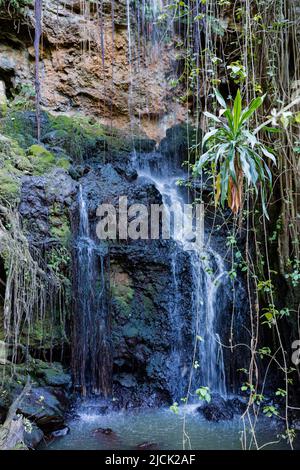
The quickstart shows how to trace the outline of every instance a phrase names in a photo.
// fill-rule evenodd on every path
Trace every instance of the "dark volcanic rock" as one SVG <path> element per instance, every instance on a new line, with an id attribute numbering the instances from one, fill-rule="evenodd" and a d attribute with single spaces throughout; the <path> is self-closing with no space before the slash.
<path id="1" fill-rule="evenodd" d="M 156 449 L 158 448 L 158 445 L 156 443 L 150 442 L 144 442 L 142 443 L 137 445 L 137 449 L 141 450 Z"/>
<path id="2" fill-rule="evenodd" d="M 210 403 L 207 403 L 198 409 L 204 416 L 208 421 L 212 421 L 217 422 L 224 420 L 230 420 L 233 418 L 234 414 L 230 403 L 223 399 L 220 395 L 216 394 L 212 394 L 211 401 Z"/>
<path id="3" fill-rule="evenodd" d="M 20 403 L 17 412 L 32 420 L 46 433 L 64 427 L 64 408 L 54 395 L 52 394 L 50 389 L 39 387 L 30 390 Z"/>
<path id="4" fill-rule="evenodd" d="M 64 427 L 64 428 L 54 431 L 51 433 L 51 436 L 57 438 L 66 436 L 70 431 L 69 427 Z"/>
<path id="5" fill-rule="evenodd" d="M 27 230 L 29 239 L 45 244 L 56 238 L 59 233 L 59 227 L 64 225 L 64 219 L 67 219 L 68 210 L 73 200 L 76 193 L 76 184 L 64 169 L 56 169 L 47 176 L 24 177 L 22 181 L 21 202 L 19 207 L 19 211 L 23 219 L 23 223 Z M 56 230 L 52 229 L 55 224 Z"/>
<path id="6" fill-rule="evenodd" d="M 115 434 L 113 430 L 110 428 L 98 428 L 93 431 L 93 434 L 98 434 L 111 435 Z"/>
<path id="7" fill-rule="evenodd" d="M 42 430 L 39 427 L 32 423 L 30 426 L 30 429 L 26 430 L 25 428 L 24 438 L 24 442 L 26 446 L 30 449 L 35 449 L 42 440 L 44 438 L 44 434 Z"/>

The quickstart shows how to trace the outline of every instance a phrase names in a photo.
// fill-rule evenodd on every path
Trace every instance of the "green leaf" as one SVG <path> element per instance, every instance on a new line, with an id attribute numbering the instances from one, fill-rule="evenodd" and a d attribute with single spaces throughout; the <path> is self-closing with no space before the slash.
<path id="1" fill-rule="evenodd" d="M 265 126 L 261 129 L 264 130 L 270 133 L 282 133 L 283 131 L 282 129 L 273 127 L 271 127 Z"/>
<path id="2" fill-rule="evenodd" d="M 211 150 L 210 150 L 208 151 L 202 155 L 197 163 L 197 170 L 200 171 L 207 162 L 215 156 L 211 153 Z"/>
<path id="3" fill-rule="evenodd" d="M 204 112 L 203 114 L 210 119 L 214 120 L 215 122 L 220 123 L 221 121 L 218 117 L 208 112 Z"/>
<path id="4" fill-rule="evenodd" d="M 170 405 L 170 409 L 173 413 L 177 414 L 179 413 L 179 409 L 177 401 L 176 403 L 175 401 L 171 407 Z"/>
<path id="5" fill-rule="evenodd" d="M 272 160 L 275 165 L 277 164 L 276 159 L 274 155 L 274 154 L 267 150 L 265 146 L 261 145 L 260 148 L 260 149 L 264 155 Z"/>
<path id="6" fill-rule="evenodd" d="M 231 110 L 227 108 L 225 112 L 224 111 L 224 115 L 227 119 L 228 125 L 231 131 L 234 132 L 234 123 L 233 116 Z"/>
<path id="7" fill-rule="evenodd" d="M 235 166 L 235 153 L 233 145 L 228 156 L 229 168 L 229 172 L 232 179 L 237 186 L 237 178 Z"/>
<path id="8" fill-rule="evenodd" d="M 249 163 L 246 158 L 245 152 L 243 149 L 240 153 L 240 158 L 242 169 L 245 175 L 247 180 L 248 180 L 248 184 L 249 184 L 254 181 L 252 181 L 252 176 Z"/>
<path id="9" fill-rule="evenodd" d="M 214 136 L 219 132 L 219 129 L 214 128 L 214 129 L 210 130 L 212 131 L 207 132 L 203 138 L 202 142 L 202 146 L 204 146 L 206 142 L 207 142 Z"/>
<path id="10" fill-rule="evenodd" d="M 257 139 L 254 134 L 253 134 L 247 130 L 245 130 L 247 129 L 243 130 L 243 134 L 245 135 L 247 139 L 250 143 L 252 148 L 254 148 L 254 146 L 258 143 Z"/>
<path id="11" fill-rule="evenodd" d="M 219 91 L 215 88 L 213 89 L 217 100 L 221 106 L 225 109 L 227 108 L 226 102 L 225 101 L 223 97 Z"/>
<path id="12" fill-rule="evenodd" d="M 221 204 L 223 208 L 224 204 L 224 203 L 227 197 L 228 184 L 229 178 L 228 167 L 228 163 L 226 160 L 221 166 L 220 172 L 221 176 Z"/>
<path id="13" fill-rule="evenodd" d="M 242 102 L 240 90 L 238 89 L 234 102 L 233 110 L 234 126 L 234 131 L 236 132 L 238 129 L 240 121 L 242 106 Z"/>
<path id="14" fill-rule="evenodd" d="M 264 94 L 262 97 L 258 97 L 251 102 L 248 108 L 246 108 L 241 117 L 240 124 L 250 119 L 250 118 L 254 113 L 262 104 L 264 100 L 265 96 Z"/>
<path id="15" fill-rule="evenodd" d="M 270 185 L 271 187 L 272 181 L 272 174 L 267 164 L 264 161 L 264 165 L 266 173 L 267 173 Z"/>
<path id="16" fill-rule="evenodd" d="M 246 162 L 246 166 L 248 162 L 250 175 L 249 183 L 251 183 L 255 188 L 255 189 L 257 193 L 257 189 L 256 185 L 259 177 L 259 175 L 256 168 L 257 168 L 256 162 L 252 152 L 248 149 L 243 147 L 241 149 L 239 146 L 239 150 L 240 154 Z"/>
<path id="17" fill-rule="evenodd" d="M 230 145 L 229 143 L 227 143 L 219 145 L 219 147 L 216 153 L 215 160 L 216 165 L 221 156 L 225 155 L 227 150 L 229 149 Z"/>

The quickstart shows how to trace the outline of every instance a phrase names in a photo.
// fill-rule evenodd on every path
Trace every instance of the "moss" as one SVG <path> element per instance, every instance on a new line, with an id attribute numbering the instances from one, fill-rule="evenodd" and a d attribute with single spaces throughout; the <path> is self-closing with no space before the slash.
<path id="1" fill-rule="evenodd" d="M 8 107 L 6 103 L 0 103 L 0 117 L 5 117 L 7 115 Z"/>
<path id="2" fill-rule="evenodd" d="M 29 344 L 30 348 L 36 350 L 36 351 L 41 350 L 45 351 L 56 347 L 60 347 L 66 340 L 66 336 L 64 331 L 58 320 L 54 320 L 49 314 L 49 318 L 47 315 L 44 319 L 37 320 L 31 325 L 29 339 Z M 28 338 L 26 328 L 24 328 L 23 334 L 21 340 L 23 344 L 27 344 Z"/>
<path id="3" fill-rule="evenodd" d="M 60 216 L 53 215 L 49 217 L 49 221 L 51 226 L 50 228 L 50 232 L 53 237 L 57 238 L 64 244 L 68 243 L 69 240 L 71 235 L 71 230 L 69 220 L 66 215 Z"/>
<path id="4" fill-rule="evenodd" d="M 129 316 L 131 314 L 132 308 L 132 301 L 134 297 L 134 289 L 131 287 L 127 285 L 122 285 L 118 284 L 113 286 L 112 285 L 111 291 L 112 297 L 116 304 L 121 314 L 125 314 L 125 316 Z"/>
<path id="5" fill-rule="evenodd" d="M 148 318 L 152 317 L 153 313 L 155 316 L 155 307 L 152 300 L 148 297 L 147 296 L 143 296 L 143 302 L 144 308 Z"/>
<path id="6" fill-rule="evenodd" d="M 20 147 L 24 150 L 35 143 L 36 143 L 36 137 L 35 122 L 34 113 L 29 114 L 26 112 L 19 111 L 9 110 L 5 118 L 1 120 L 1 126 L 3 134 L 11 138 L 17 142 Z"/>
<path id="7" fill-rule="evenodd" d="M 12 175 L 5 169 L 0 169 L 0 200 L 3 202 L 7 202 L 11 204 L 15 204 L 19 200 L 20 192 L 20 181 L 16 177 Z"/>
<path id="8" fill-rule="evenodd" d="M 77 161 L 81 161 L 86 158 L 90 158 L 98 154 L 106 148 L 105 137 L 105 133 L 103 127 L 99 124 L 94 122 L 89 118 L 79 116 L 71 117 L 64 115 L 60 115 L 58 116 L 49 116 L 50 126 L 50 132 L 44 136 L 44 139 L 51 144 L 60 145 L 64 150 L 68 154 Z"/>
<path id="9" fill-rule="evenodd" d="M 29 160 L 26 156 L 24 151 L 19 145 L 17 141 L 11 138 L 9 138 L 0 134 L 0 168 L 5 168 L 9 171 L 18 174 L 16 170 L 20 170 L 20 172 L 30 174 L 32 171 L 32 166 Z"/>
<path id="10" fill-rule="evenodd" d="M 57 166 L 66 170 L 69 170 L 70 166 L 70 161 L 66 158 L 62 158 L 57 161 Z"/>
<path id="11" fill-rule="evenodd" d="M 57 154 L 60 148 L 62 154 L 56 160 L 56 166 L 66 169 L 70 168 L 68 158 L 74 160 L 75 163 L 80 163 L 87 159 L 93 159 L 97 161 L 102 161 L 106 159 L 108 151 L 110 156 L 119 158 L 121 153 L 127 153 L 132 151 L 133 147 L 138 148 L 142 151 L 146 151 L 153 150 L 155 142 L 143 137 L 129 135 L 122 131 L 104 126 L 92 118 L 79 115 L 72 116 L 62 115 L 58 115 L 54 116 L 42 111 L 41 116 L 42 143 L 46 146 L 48 151 Z M 4 133 L 14 139 L 23 150 L 37 144 L 37 137 L 35 116 L 35 112 L 15 109 L 12 104 L 5 118 L 1 118 L 0 122 Z M 30 105 L 30 95 L 28 101 Z"/>
<path id="12" fill-rule="evenodd" d="M 36 144 L 31 146 L 28 150 L 28 156 L 32 164 L 34 169 L 34 174 L 41 175 L 51 170 L 55 165 L 56 161 L 54 155 L 42 146 Z"/>
<path id="13" fill-rule="evenodd" d="M 69 217 L 64 206 L 58 203 L 54 203 L 50 209 L 49 217 L 50 231 L 51 235 L 59 240 L 62 245 L 66 246 L 70 240 L 71 232 Z"/>

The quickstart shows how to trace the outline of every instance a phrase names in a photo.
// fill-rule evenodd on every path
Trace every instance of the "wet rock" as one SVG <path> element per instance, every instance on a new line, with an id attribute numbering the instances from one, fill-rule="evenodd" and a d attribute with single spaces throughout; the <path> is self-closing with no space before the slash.
<path id="1" fill-rule="evenodd" d="M 135 388 L 136 389 L 123 387 L 119 383 L 114 383 L 112 408 L 116 410 L 127 409 L 127 410 L 139 408 L 155 408 L 172 404 L 172 399 L 168 391 L 160 389 L 159 385 L 154 381 L 152 383 L 146 382 Z"/>
<path id="2" fill-rule="evenodd" d="M 21 201 L 19 210 L 24 220 L 25 225 L 30 228 L 30 238 L 34 238 L 36 242 L 41 242 L 45 243 L 56 238 L 63 238 L 67 231 L 67 213 L 69 205 L 72 203 L 76 190 L 76 184 L 65 170 L 55 168 L 49 176 L 31 177 L 24 177 L 23 180 L 21 194 Z"/>
<path id="3" fill-rule="evenodd" d="M 234 398 L 227 400 L 227 404 L 231 407 L 233 412 L 237 414 L 243 414 L 247 407 L 247 402 L 246 400 L 241 398 L 242 397 L 234 397 Z"/>
<path id="4" fill-rule="evenodd" d="M 197 410 L 209 421 L 217 422 L 225 420 L 229 420 L 233 419 L 234 415 L 231 405 L 223 398 L 217 394 L 212 394 L 210 403 L 206 403 Z"/>
<path id="5" fill-rule="evenodd" d="M 110 428 L 98 428 L 93 431 L 93 434 L 102 434 L 108 436 L 110 436 L 115 435 L 114 431 Z"/>
<path id="6" fill-rule="evenodd" d="M 24 438 L 24 442 L 26 446 L 30 449 L 35 449 L 42 440 L 44 436 L 44 434 L 42 430 L 37 426 L 35 424 L 31 423 L 28 427 L 30 428 L 28 430 L 25 426 Z"/>
<path id="7" fill-rule="evenodd" d="M 137 449 L 141 450 L 156 449 L 158 448 L 158 445 L 156 443 L 150 442 L 144 442 L 142 443 L 137 445 Z"/>
<path id="8" fill-rule="evenodd" d="M 40 361 L 36 361 L 37 376 L 43 379 L 46 385 L 54 387 L 61 387 L 66 389 L 71 386 L 71 376 L 65 373 L 60 363 L 54 363 L 50 364 Z"/>
<path id="9" fill-rule="evenodd" d="M 297 419 L 293 421 L 292 424 L 293 429 L 298 430 L 296 431 L 300 431 L 300 419 Z"/>
<path id="10" fill-rule="evenodd" d="M 168 129 L 166 133 L 166 137 L 162 140 L 159 146 L 159 150 L 168 160 L 173 168 L 180 168 L 181 164 L 185 160 L 191 142 L 196 142 L 196 129 L 191 126 L 187 126 L 187 124 L 178 124 Z M 198 129 L 198 139 L 201 139 L 202 132 Z"/>
<path id="11" fill-rule="evenodd" d="M 68 427 L 64 427 L 64 428 L 54 431 L 51 434 L 51 436 L 55 438 L 63 437 L 67 435 L 70 432 L 70 428 Z"/>
<path id="12" fill-rule="evenodd" d="M 36 423 L 38 427 L 42 429 L 43 432 L 48 433 L 54 430 L 62 428 L 64 425 L 64 410 L 61 404 L 51 392 L 50 390 L 42 387 L 38 387 L 30 390 L 20 403 L 18 409 L 18 413 L 28 418 Z"/>
<path id="13" fill-rule="evenodd" d="M 137 386 L 137 381 L 134 376 L 130 374 L 123 373 L 115 376 L 114 380 L 119 383 L 124 387 L 128 388 L 132 388 Z"/>

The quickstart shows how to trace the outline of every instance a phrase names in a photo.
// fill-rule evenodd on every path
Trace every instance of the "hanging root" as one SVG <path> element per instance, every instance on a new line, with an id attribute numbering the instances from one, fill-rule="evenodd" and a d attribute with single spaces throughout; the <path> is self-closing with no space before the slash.
<path id="1" fill-rule="evenodd" d="M 23 345 L 23 351 L 26 361 L 29 357 L 29 347 L 32 327 L 37 321 L 43 330 L 46 314 L 50 312 L 53 319 L 53 311 L 57 305 L 61 305 L 60 301 L 56 302 L 52 299 L 61 299 L 62 282 L 46 264 L 42 259 L 40 253 L 30 245 L 21 227 L 19 214 L 9 209 L 0 206 L 0 237 L 0 254 L 4 261 L 6 273 L 6 286 L 2 321 L 4 326 L 6 350 L 9 350 L 11 364 L 17 364 L 20 345 Z M 41 338 L 41 347 L 43 340 Z"/>

